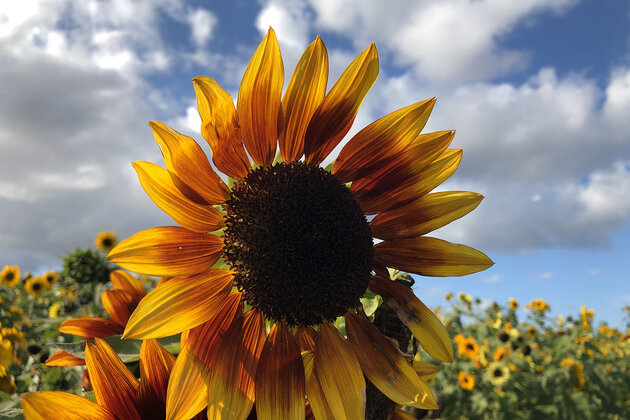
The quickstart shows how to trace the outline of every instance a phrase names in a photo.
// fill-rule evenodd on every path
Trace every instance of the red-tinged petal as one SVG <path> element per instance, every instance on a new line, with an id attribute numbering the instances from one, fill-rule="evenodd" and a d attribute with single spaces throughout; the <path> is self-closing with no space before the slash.
<path id="1" fill-rule="evenodd" d="M 140 368 L 141 382 L 136 396 L 137 402 L 136 406 L 142 418 L 165 418 L 165 409 L 167 389 L 170 374 L 176 358 L 167 351 L 154 339 L 150 339 L 143 341 L 140 351 Z"/>
<path id="2" fill-rule="evenodd" d="M 151 228 L 137 233 L 117 244 L 108 256 L 113 262 L 128 270 L 138 273 L 157 276 L 192 276 L 209 270 L 222 254 L 224 244 L 222 238 L 211 234 L 194 232 L 184 228 L 168 226 Z"/>
<path id="3" fill-rule="evenodd" d="M 86 363 L 97 403 L 103 406 L 120 417 L 126 419 L 141 419 L 135 407 L 136 395 L 139 385 L 138 379 L 129 371 L 113 349 L 103 340 L 96 338 L 94 344 L 86 342 Z"/>
<path id="4" fill-rule="evenodd" d="M 85 365 L 85 360 L 74 355 L 68 352 L 63 350 L 59 350 L 45 361 L 46 366 L 64 366 L 62 367 Z"/>
<path id="5" fill-rule="evenodd" d="M 146 292 L 140 280 L 128 273 L 122 270 L 116 270 L 110 273 L 110 280 L 115 290 L 120 290 L 124 291 L 131 296 L 136 305 L 137 305 L 146 294 Z"/>
<path id="6" fill-rule="evenodd" d="M 410 238 L 423 235 L 446 225 L 462 217 L 476 208 L 483 198 L 481 194 L 462 191 L 448 191 L 428 194 L 410 203 L 387 212 L 379 213 L 370 223 L 373 236 L 380 239 L 387 240 Z"/>
<path id="7" fill-rule="evenodd" d="M 358 179 L 352 183 L 351 190 L 356 196 L 362 196 L 366 194 L 381 194 L 386 191 L 392 191 L 416 175 L 439 157 L 451 143 L 455 134 L 453 130 L 421 134 L 414 138 L 409 146 L 382 164 L 379 168 L 374 170 L 368 176 Z"/>
<path id="8" fill-rule="evenodd" d="M 220 311 L 209 321 L 189 331 L 188 337 L 177 358 L 170 376 L 166 404 L 166 419 L 173 420 L 188 420 L 207 406 L 208 388 L 204 378 L 211 364 L 218 346 L 238 312 L 241 294 L 234 292 L 229 295 Z"/>
<path id="9" fill-rule="evenodd" d="M 207 77 L 197 77 L 193 79 L 197 102 L 197 106 L 201 119 L 201 132 L 211 148 L 213 161 L 220 171 L 235 179 L 242 179 L 246 177 L 251 165 L 243 144 L 236 109 L 231 95 L 221 88 L 215 80 Z"/>
<path id="10" fill-rule="evenodd" d="M 453 352 L 451 340 L 447 331 L 435 314 L 415 296 L 411 289 L 397 282 L 377 276 L 373 276 L 369 286 L 370 290 L 381 295 L 386 303 L 395 311 L 401 320 L 418 340 L 424 349 L 435 359 L 445 362 L 451 362 L 453 358 Z"/>
<path id="11" fill-rule="evenodd" d="M 321 103 L 325 95 L 328 75 L 328 57 L 326 47 L 318 36 L 315 41 L 309 45 L 298 62 L 289 82 L 281 104 L 281 108 L 279 120 L 279 145 L 282 157 L 286 163 L 300 159 L 304 152 L 304 137 L 309 123 L 315 111 Z"/>
<path id="12" fill-rule="evenodd" d="M 296 337 L 298 341 L 301 351 L 312 350 L 314 347 L 316 332 L 312 327 L 299 325 L 296 329 Z"/>
<path id="13" fill-rule="evenodd" d="M 394 344 L 374 327 L 364 315 L 349 311 L 345 316 L 348 340 L 357 358 L 366 377 L 384 394 L 393 401 L 402 405 L 408 405 L 424 409 L 437 409 L 438 407 L 428 386 L 422 381 L 408 361 Z"/>
<path id="14" fill-rule="evenodd" d="M 462 153 L 462 149 L 447 149 L 438 158 L 415 175 L 409 178 L 401 180 L 402 182 L 396 185 L 390 183 L 384 184 L 385 188 L 382 190 L 373 189 L 372 191 L 354 190 L 350 188 L 365 214 L 372 214 L 385 211 L 396 208 L 409 203 L 428 193 L 450 177 L 455 171 L 461 161 Z"/>
<path id="15" fill-rule="evenodd" d="M 128 319 L 135 308 L 136 304 L 130 295 L 124 291 L 120 290 L 105 290 L 102 295 L 102 303 L 104 308 L 111 319 L 122 326 L 126 325 Z"/>
<path id="16" fill-rule="evenodd" d="M 380 242 L 374 246 L 374 256 L 377 263 L 404 271 L 427 276 L 461 276 L 478 272 L 487 269 L 494 264 L 484 253 L 464 245 L 456 244 L 435 238 L 427 237 L 414 238 Z"/>
<path id="17" fill-rule="evenodd" d="M 425 125 L 433 108 L 435 97 L 406 107 L 389 114 L 372 123 L 360 131 L 344 146 L 335 162 L 333 173 L 343 182 L 348 182 L 369 175 L 394 158 L 399 153 L 407 149 Z"/>
<path id="18" fill-rule="evenodd" d="M 257 420 L 291 419 L 300 420 L 305 418 L 305 375 L 303 362 L 298 345 L 289 327 L 285 323 L 281 322 L 273 325 L 260 357 L 260 361 L 256 375 L 255 399 Z"/>
<path id="19" fill-rule="evenodd" d="M 172 179 L 178 189 L 189 199 L 200 204 L 220 204 L 229 198 L 229 189 L 214 171 L 201 147 L 192 139 L 157 121 L 153 121 L 149 123 L 153 131 L 154 137 L 162 153 L 166 167 L 171 174 Z"/>
<path id="20" fill-rule="evenodd" d="M 266 337 L 263 315 L 251 309 L 245 316 L 235 319 L 232 325 L 223 338 L 217 350 L 207 379 L 208 388 L 208 418 L 213 419 L 217 418 L 246 419 L 252 408 L 255 397 L 255 377 L 259 359 Z"/>
<path id="21" fill-rule="evenodd" d="M 350 129 L 363 99 L 374 83 L 377 77 L 379 69 L 378 55 L 375 45 L 371 44 L 349 65 L 325 97 L 323 101 L 312 117 L 305 135 L 305 146 L 306 162 L 316 164 L 320 164 L 340 142 Z"/>
<path id="22" fill-rule="evenodd" d="M 59 328 L 59 332 L 69 334 L 76 335 L 85 338 L 108 337 L 122 333 L 124 328 L 113 320 L 95 317 L 86 317 L 82 318 L 76 318 L 67 320 L 62 323 Z"/>
<path id="23" fill-rule="evenodd" d="M 173 181 L 169 172 L 154 164 L 149 162 L 138 161 L 133 163 L 142 187 L 156 205 L 183 227 L 196 232 L 211 232 L 223 228 L 223 215 L 209 204 L 199 204 L 190 200 L 180 192 Z"/>
<path id="24" fill-rule="evenodd" d="M 67 420 L 116 420 L 117 418 L 111 411 L 85 398 L 70 393 L 54 391 L 45 391 L 41 392 L 27 393 L 22 395 L 21 402 L 24 418 L 27 420 L 56 420 L 60 419 Z"/>
<path id="25" fill-rule="evenodd" d="M 195 327 L 207 321 L 220 310 L 232 286 L 233 274 L 225 270 L 211 270 L 198 276 L 187 278 L 174 278 L 154 289 L 141 301 L 127 323 L 124 335 L 125 338 L 147 339 L 170 336 Z"/>
<path id="26" fill-rule="evenodd" d="M 249 63 L 241 82 L 238 94 L 237 110 L 244 144 L 253 160 L 260 166 L 267 166 L 271 164 L 275 156 L 277 137 L 277 124 L 284 78 L 284 68 L 275 32 L 270 28 L 267 34 L 257 49 Z"/>
<path id="27" fill-rule="evenodd" d="M 366 383 L 360 366 L 352 349 L 336 328 L 326 322 L 321 324 L 316 338 L 314 352 L 315 356 L 313 373 L 311 379 L 316 375 L 319 380 L 327 405 L 336 418 L 357 419 L 363 419 L 365 415 L 366 396 L 365 391 Z M 311 401 L 315 415 L 318 417 L 314 401 Z"/>

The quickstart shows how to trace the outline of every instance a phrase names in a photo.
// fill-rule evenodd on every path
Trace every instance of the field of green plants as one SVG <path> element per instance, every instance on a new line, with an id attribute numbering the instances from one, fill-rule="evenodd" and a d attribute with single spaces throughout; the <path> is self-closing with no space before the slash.
<path id="1" fill-rule="evenodd" d="M 611 328 L 585 305 L 579 313 L 557 318 L 549 316 L 551 303 L 541 299 L 530 302 L 520 302 L 513 298 L 506 302 L 489 302 L 460 293 L 446 295 L 449 307 L 434 309 L 452 336 L 455 355 L 454 363 L 442 364 L 434 361 L 398 326 L 387 329 L 387 307 L 375 296 L 364 300 L 365 309 L 382 332 L 396 340 L 402 350 L 407 349 L 409 361 L 431 388 L 439 405 L 439 410 L 427 411 L 391 405 L 386 414 L 395 419 L 434 418 L 457 419 L 630 419 L 630 307 L 624 307 L 624 329 Z M 132 372 L 138 373 L 139 341 L 119 339 L 126 319 L 113 311 L 103 292 L 121 287 L 117 278 L 130 281 L 147 291 L 154 288 L 159 279 L 128 275 L 106 261 L 105 253 L 117 241 L 111 232 L 97 236 L 94 249 L 78 249 L 63 258 L 61 271 L 49 271 L 38 277 L 15 266 L 5 266 L 0 275 L 0 418 L 21 418 L 20 395 L 27 392 L 49 390 L 66 391 L 94 399 L 83 362 L 84 344 L 67 322 L 63 334 L 58 329 L 63 322 L 76 317 L 98 318 L 112 332 L 106 340 Z M 179 337 L 159 341 L 167 350 L 176 355 L 179 350 Z M 373 394 L 368 386 L 368 419 Z M 131 311 L 135 301 L 129 301 Z"/>

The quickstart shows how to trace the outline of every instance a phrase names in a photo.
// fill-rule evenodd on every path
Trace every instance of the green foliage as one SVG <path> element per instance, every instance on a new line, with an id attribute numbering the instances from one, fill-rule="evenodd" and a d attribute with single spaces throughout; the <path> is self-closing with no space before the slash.
<path id="1" fill-rule="evenodd" d="M 62 283 L 77 283 L 81 284 L 94 283 L 107 283 L 109 280 L 109 273 L 114 270 L 112 265 L 108 263 L 104 255 L 100 252 L 91 248 L 81 249 L 77 248 L 74 252 L 66 256 L 63 260 L 63 268 L 60 274 L 60 279 Z"/>

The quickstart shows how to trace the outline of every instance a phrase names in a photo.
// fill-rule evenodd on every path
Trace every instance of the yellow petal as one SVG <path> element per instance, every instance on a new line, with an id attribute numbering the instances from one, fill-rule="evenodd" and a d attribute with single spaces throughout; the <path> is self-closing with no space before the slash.
<path id="1" fill-rule="evenodd" d="M 68 352 L 63 350 L 59 350 L 45 361 L 46 366 L 72 366 L 85 365 L 85 360 L 74 355 Z"/>
<path id="2" fill-rule="evenodd" d="M 435 359 L 445 362 L 451 362 L 453 358 L 453 351 L 450 337 L 446 329 L 434 313 L 415 296 L 411 289 L 397 282 L 374 275 L 369 286 L 370 290 L 381 295 L 386 303 L 395 311 L 400 319 L 411 331 L 413 335 L 417 338 L 424 349 Z"/>
<path id="3" fill-rule="evenodd" d="M 427 237 L 414 238 L 380 242 L 374 246 L 375 252 L 374 256 L 377 263 L 404 271 L 427 276 L 460 276 L 470 274 L 484 270 L 490 267 L 494 264 L 484 253 L 464 245 L 456 244 L 435 238 Z"/>
<path id="4" fill-rule="evenodd" d="M 256 403 L 256 415 L 259 420 L 293 419 L 298 420 L 305 418 L 305 377 L 304 366 L 297 342 L 288 326 L 284 322 L 274 323 L 261 354 L 260 361 L 256 375 L 255 399 Z"/>
<path id="5" fill-rule="evenodd" d="M 397 408 L 392 414 L 389 420 L 416 420 L 415 416 L 407 412 L 402 410 L 402 408 Z"/>
<path id="6" fill-rule="evenodd" d="M 170 376 L 167 392 L 166 411 L 166 420 L 188 420 L 204 409 L 207 405 L 208 389 L 204 378 L 211 364 L 218 346 L 237 313 L 241 297 L 240 293 L 234 292 L 229 295 L 220 311 L 209 321 L 188 331 L 188 337 L 177 358 Z"/>
<path id="7" fill-rule="evenodd" d="M 209 270 L 219 258 L 223 250 L 223 239 L 212 234 L 195 232 L 180 227 L 168 226 L 148 229 L 137 233 L 117 244 L 108 256 L 113 262 L 128 270 L 142 274 L 158 276 L 192 276 Z"/>
<path id="8" fill-rule="evenodd" d="M 83 318 L 77 318 L 66 320 L 60 325 L 59 330 L 62 333 L 76 335 L 85 338 L 108 337 L 122 333 L 124 327 L 113 320 L 95 317 L 85 317 Z"/>
<path id="9" fill-rule="evenodd" d="M 305 137 L 305 146 L 306 162 L 316 164 L 320 164 L 340 142 L 351 127 L 363 99 L 377 78 L 379 67 L 377 49 L 372 43 L 349 65 L 328 93 L 319 107 L 315 112 L 307 129 Z"/>
<path id="10" fill-rule="evenodd" d="M 133 300 L 136 304 L 147 294 L 140 280 L 128 273 L 122 270 L 116 270 L 110 273 L 110 280 L 115 290 L 120 290 L 124 291 L 132 297 Z"/>
<path id="11" fill-rule="evenodd" d="M 314 356 L 314 370 L 310 380 L 317 376 L 327 404 L 335 418 L 352 420 L 357 419 L 363 419 L 365 415 L 365 389 L 366 385 L 361 368 L 351 348 L 336 328 L 326 322 L 321 324 L 315 341 Z M 316 417 L 318 411 L 325 411 L 325 409 L 316 409 L 316 400 L 310 400 Z"/>
<path id="12" fill-rule="evenodd" d="M 309 378 L 306 386 L 307 394 L 310 406 L 315 419 L 318 420 L 336 420 L 345 418 L 345 413 L 341 413 L 336 415 L 332 412 L 324 394 L 319 380 L 315 371 L 313 371 Z"/>
<path id="13" fill-rule="evenodd" d="M 459 191 L 448 191 L 428 194 L 408 204 L 389 211 L 378 214 L 370 223 L 371 230 L 374 237 L 385 240 L 408 238 L 420 236 L 444 226 L 462 217 L 476 208 L 484 197 L 478 193 Z"/>
<path id="14" fill-rule="evenodd" d="M 270 28 L 267 34 L 257 49 L 249 63 L 241 82 L 238 94 L 237 110 L 244 143 L 250 155 L 259 166 L 267 166 L 271 164 L 275 156 L 277 136 L 277 124 L 284 78 L 284 69 L 280 51 L 274 31 Z"/>
<path id="15" fill-rule="evenodd" d="M 262 349 L 265 342 L 266 335 L 263 315 L 251 309 L 245 316 L 235 319 L 232 325 L 223 338 L 217 350 L 207 379 L 208 389 L 208 419 L 215 419 L 229 418 L 235 420 L 246 419 L 252 408 L 255 396 L 255 374 Z"/>
<path id="16" fill-rule="evenodd" d="M 418 374 L 424 382 L 428 381 L 432 378 L 440 371 L 440 367 L 433 364 L 414 359 L 412 365 L 417 374 Z"/>
<path id="17" fill-rule="evenodd" d="M 220 171 L 235 179 L 242 179 L 246 177 L 251 166 L 243 145 L 237 113 L 231 95 L 221 88 L 215 80 L 207 77 L 197 77 L 193 79 L 197 102 L 197 106 L 201 119 L 201 132 L 211 147 L 213 162 Z"/>
<path id="18" fill-rule="evenodd" d="M 56 420 L 62 418 L 65 420 L 115 420 L 117 417 L 105 408 L 85 398 L 69 393 L 54 391 L 47 391 L 43 392 L 27 393 L 22 395 L 21 404 L 25 420 Z M 63 417 L 60 417 L 60 413 L 63 413 Z"/>
<path id="19" fill-rule="evenodd" d="M 85 351 L 87 367 L 97 403 L 103 406 L 120 417 L 127 419 L 141 419 L 135 407 L 136 392 L 140 384 L 133 374 L 129 371 L 113 349 L 103 340 L 96 338 L 94 344 L 87 342 Z"/>
<path id="20" fill-rule="evenodd" d="M 123 327 L 127 322 L 136 305 L 131 296 L 124 291 L 120 290 L 105 290 L 102 295 L 102 304 L 111 319 Z"/>
<path id="21" fill-rule="evenodd" d="M 207 321 L 219 311 L 232 286 L 233 274 L 225 270 L 210 270 L 206 273 L 190 278 L 174 278 L 157 287 L 144 298 L 130 317 L 123 337 L 141 339 L 156 338 L 170 336 L 195 327 Z"/>
<path id="22" fill-rule="evenodd" d="M 429 388 L 420 378 L 397 347 L 385 337 L 362 315 L 349 311 L 345 316 L 348 341 L 357 357 L 364 373 L 370 381 L 384 394 L 393 401 L 399 404 L 412 406 L 425 409 L 437 409 L 438 407 Z"/>
<path id="23" fill-rule="evenodd" d="M 306 350 L 301 352 L 301 355 L 303 364 L 305 380 L 307 382 L 309 380 L 313 370 L 314 360 L 314 355 L 312 351 L 310 350 Z"/>
<path id="24" fill-rule="evenodd" d="M 205 154 L 201 148 L 192 138 L 185 136 L 162 123 L 153 120 L 150 125 L 153 130 L 154 137 L 162 153 L 166 167 L 171 174 L 172 179 L 178 189 L 189 199 L 201 204 L 218 204 L 224 202 L 229 196 L 229 189 L 212 168 Z"/>
<path id="25" fill-rule="evenodd" d="M 183 227 L 196 232 L 211 232 L 219 229 L 223 227 L 223 215 L 209 204 L 198 204 L 185 197 L 175 185 L 168 171 L 152 163 L 139 161 L 133 163 L 141 184 L 143 188 L 156 205 Z"/>
<path id="26" fill-rule="evenodd" d="M 348 182 L 368 175 L 382 166 L 384 162 L 389 162 L 397 154 L 405 150 L 417 136 L 424 127 L 435 104 L 435 97 L 406 107 L 389 114 L 372 123 L 360 131 L 344 146 L 335 162 L 333 173 L 343 182 Z"/>
<path id="27" fill-rule="evenodd" d="M 279 120 L 279 144 L 282 157 L 285 162 L 289 162 L 300 159 L 304 152 L 304 137 L 309 123 L 315 111 L 321 103 L 325 95 L 328 75 L 328 57 L 326 47 L 318 36 L 314 42 L 309 45 L 298 62 L 289 82 L 281 104 L 281 108 Z"/>
<path id="28" fill-rule="evenodd" d="M 298 341 L 301 351 L 310 350 L 314 349 L 314 344 L 316 333 L 312 327 L 299 325 L 296 329 L 296 337 Z"/>

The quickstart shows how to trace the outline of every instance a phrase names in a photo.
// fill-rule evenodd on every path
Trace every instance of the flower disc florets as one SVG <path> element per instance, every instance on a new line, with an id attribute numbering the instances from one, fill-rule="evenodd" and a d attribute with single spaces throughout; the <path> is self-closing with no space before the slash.
<path id="1" fill-rule="evenodd" d="M 236 272 L 235 281 L 248 303 L 271 319 L 284 320 L 290 325 L 311 325 L 333 320 L 358 304 L 368 285 L 373 263 L 373 245 L 371 231 L 365 216 L 347 187 L 334 176 L 320 167 L 299 162 L 278 164 L 254 170 L 243 180 L 234 185 L 230 198 L 226 203 L 225 257 Z"/>

